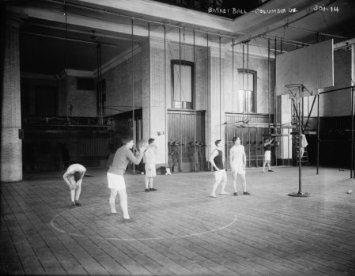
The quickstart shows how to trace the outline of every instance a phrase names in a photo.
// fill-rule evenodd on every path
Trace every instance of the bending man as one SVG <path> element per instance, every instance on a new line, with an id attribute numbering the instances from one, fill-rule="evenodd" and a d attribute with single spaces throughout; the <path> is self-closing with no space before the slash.
<path id="1" fill-rule="evenodd" d="M 79 202 L 79 198 L 81 193 L 81 187 L 83 178 L 86 172 L 86 168 L 80 164 L 71 164 L 67 169 L 63 176 L 64 181 L 68 184 L 70 190 L 71 204 L 72 207 L 78 206 L 82 206 Z"/>

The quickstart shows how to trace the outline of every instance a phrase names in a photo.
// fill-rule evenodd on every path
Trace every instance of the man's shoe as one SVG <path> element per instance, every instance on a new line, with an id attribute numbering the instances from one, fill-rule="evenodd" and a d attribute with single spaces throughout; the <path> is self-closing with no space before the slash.
<path id="1" fill-rule="evenodd" d="M 272 170 L 268 170 L 268 172 L 275 172 Z"/>
<path id="2" fill-rule="evenodd" d="M 157 191 L 157 189 L 153 188 L 148 189 L 151 191 Z"/>
<path id="3" fill-rule="evenodd" d="M 250 195 L 250 193 L 248 192 L 243 192 L 243 195 Z"/>
<path id="4" fill-rule="evenodd" d="M 217 198 L 217 196 L 212 194 L 208 197 L 215 198 Z"/>
<path id="5" fill-rule="evenodd" d="M 129 223 L 133 222 L 133 219 L 131 218 L 123 218 L 123 221 L 121 222 L 125 223 Z"/>
<path id="6" fill-rule="evenodd" d="M 75 205 L 78 206 L 82 206 L 80 205 L 82 204 L 77 201 L 75 201 Z"/>
<path id="7" fill-rule="evenodd" d="M 150 192 L 150 189 L 145 189 L 145 192 Z"/>
<path id="8" fill-rule="evenodd" d="M 233 193 L 234 196 L 238 196 L 238 193 L 236 192 Z"/>
<path id="9" fill-rule="evenodd" d="M 76 206 L 75 202 L 72 202 L 70 206 L 71 208 L 75 208 Z"/>

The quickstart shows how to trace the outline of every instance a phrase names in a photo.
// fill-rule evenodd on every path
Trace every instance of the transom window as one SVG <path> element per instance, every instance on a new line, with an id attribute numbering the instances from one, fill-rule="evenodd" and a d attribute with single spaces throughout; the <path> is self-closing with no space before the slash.
<path id="1" fill-rule="evenodd" d="M 252 70 L 242 69 L 238 69 L 238 85 L 240 89 L 238 90 L 237 101 L 237 106 L 238 112 L 242 112 L 251 113 L 256 112 L 256 72 Z"/>
<path id="2" fill-rule="evenodd" d="M 172 74 L 172 87 L 173 91 L 172 96 L 172 107 L 179 109 L 193 109 L 193 87 L 194 79 L 193 81 L 194 71 L 194 65 L 192 62 L 181 60 L 171 60 Z"/>

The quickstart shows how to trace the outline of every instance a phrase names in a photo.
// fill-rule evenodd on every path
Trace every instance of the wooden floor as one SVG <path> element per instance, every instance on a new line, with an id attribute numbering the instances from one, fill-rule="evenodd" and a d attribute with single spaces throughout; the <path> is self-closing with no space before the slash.
<path id="1" fill-rule="evenodd" d="M 311 193 L 309 198 L 292 198 L 286 194 L 298 191 L 298 168 L 277 168 L 274 173 L 263 174 L 258 170 L 248 170 L 247 175 L 248 189 L 252 196 L 222 196 L 216 199 L 208 198 L 213 182 L 213 174 L 208 172 L 157 176 L 156 181 L 157 192 L 144 193 L 144 177 L 140 175 L 126 177 L 130 214 L 135 220 L 131 223 L 123 223 L 121 216 L 109 216 L 108 199 L 109 194 L 104 170 L 89 170 L 84 181 L 80 207 L 69 208 L 69 193 L 60 173 L 35 175 L 20 183 L 1 183 L 1 272 L 11 274 L 60 274 L 99 275 L 103 274 L 126 275 L 355 275 L 355 195 L 345 194 L 350 189 L 355 190 L 355 180 L 349 179 L 349 171 L 340 171 L 336 169 L 321 169 L 317 176 L 314 168 L 306 167 L 303 171 L 303 191 Z M 231 179 L 229 174 L 228 191 L 232 192 Z"/>

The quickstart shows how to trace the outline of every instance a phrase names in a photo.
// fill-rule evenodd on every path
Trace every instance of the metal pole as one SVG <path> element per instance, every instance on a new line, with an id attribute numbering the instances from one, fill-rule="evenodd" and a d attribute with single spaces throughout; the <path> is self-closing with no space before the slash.
<path id="1" fill-rule="evenodd" d="M 222 139 L 222 65 L 221 48 L 221 36 L 219 36 L 219 90 L 220 110 L 220 136 L 221 138 L 219 139 Z"/>
<path id="2" fill-rule="evenodd" d="M 319 172 L 319 164 L 320 148 L 320 118 L 319 114 L 320 100 L 320 95 L 317 95 L 317 127 L 317 171 L 316 173 L 318 176 Z"/>
<path id="3" fill-rule="evenodd" d="M 302 128 L 301 113 L 302 115 L 301 104 L 302 102 L 303 104 L 303 100 L 299 100 L 298 106 L 299 110 L 299 141 L 298 145 L 299 169 L 299 189 L 298 194 L 302 194 L 302 167 L 301 160 L 302 158 L 300 153 L 301 143 L 302 135 L 301 137 Z"/>
<path id="4" fill-rule="evenodd" d="M 277 97 L 275 89 L 275 83 L 272 88 L 273 93 L 274 111 L 274 123 L 275 129 L 274 129 L 276 133 L 278 132 L 276 127 L 277 125 Z M 277 154 L 279 147 L 274 147 L 275 155 L 275 165 L 278 166 L 278 154 Z M 274 53 L 275 57 L 275 61 L 276 63 L 277 51 L 277 40 L 275 36 L 275 49 Z M 282 49 L 282 40 L 280 40 L 281 47 L 280 48 Z M 276 71 L 276 65 L 274 68 L 274 74 Z M 280 134 L 283 134 L 282 131 L 281 127 L 280 130 Z M 275 139 L 278 139 L 276 136 Z M 282 55 L 282 50 L 281 52 Z"/>
<path id="5" fill-rule="evenodd" d="M 168 146 L 168 127 L 167 104 L 167 94 L 165 91 L 164 96 L 164 106 L 165 126 L 165 130 L 164 128 L 165 136 L 165 166 L 168 167 L 169 167 Z M 166 70 L 167 64 L 167 55 L 166 50 L 167 52 L 166 45 L 166 25 L 162 26 L 164 27 L 164 88 L 166 92 L 167 90 L 167 74 Z"/>
<path id="6" fill-rule="evenodd" d="M 248 144 L 249 142 L 248 151 L 248 166 L 250 169 L 250 161 L 251 147 L 251 141 L 250 132 L 250 128 L 248 128 Z"/>
<path id="7" fill-rule="evenodd" d="M 305 128 L 303 123 L 304 123 L 304 97 L 302 96 L 301 100 L 302 98 L 300 109 L 301 107 L 300 112 L 302 117 L 301 118 L 301 122 L 302 130 Z M 302 93 L 303 96 L 303 85 L 301 89 Z"/>
<path id="8" fill-rule="evenodd" d="M 135 98 L 134 87 L 134 21 L 132 18 L 131 23 L 131 75 L 132 95 L 132 132 L 133 138 L 136 144 L 136 138 L 135 113 L 135 101 L 134 96 Z M 135 167 L 136 167 L 133 163 L 133 174 L 135 174 Z"/>
<path id="9" fill-rule="evenodd" d="M 288 134 L 287 139 L 288 137 L 287 144 L 287 165 L 290 165 L 290 131 L 288 127 L 287 130 Z"/>
<path id="10" fill-rule="evenodd" d="M 299 138 L 298 145 L 298 152 L 299 172 L 299 191 L 296 193 L 292 193 L 288 194 L 289 196 L 296 197 L 308 197 L 309 195 L 309 193 L 303 193 L 302 190 L 302 167 L 301 158 L 302 160 L 300 149 L 301 149 L 302 137 L 302 122 L 303 106 L 301 106 L 303 103 L 302 98 L 299 97 L 303 96 L 301 94 L 303 87 L 299 87 L 298 103 L 296 103 L 298 106 L 298 117 L 297 115 L 299 125 L 298 126 L 298 140 Z"/>
<path id="11" fill-rule="evenodd" d="M 178 171 L 181 172 L 182 170 L 182 148 L 183 144 L 182 139 L 182 110 L 183 106 L 182 101 L 182 77 L 181 79 L 182 73 L 182 65 L 181 61 L 182 57 L 181 32 L 181 28 L 179 28 L 179 97 L 180 103 L 179 126 L 180 131 L 179 152 L 179 166 Z"/>
<path id="12" fill-rule="evenodd" d="M 354 178 L 354 142 L 354 102 L 353 87 L 351 90 L 351 165 L 350 174 L 350 178 Z"/>
<path id="13" fill-rule="evenodd" d="M 268 133 L 270 136 L 271 132 L 270 126 L 271 122 L 270 105 L 270 39 L 268 39 L 268 71 L 268 88 L 267 92 L 268 98 L 267 102 L 268 104 Z M 275 47 L 276 49 L 276 46 Z"/>

